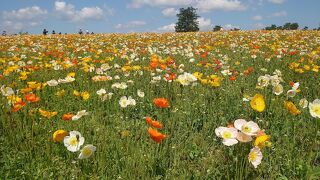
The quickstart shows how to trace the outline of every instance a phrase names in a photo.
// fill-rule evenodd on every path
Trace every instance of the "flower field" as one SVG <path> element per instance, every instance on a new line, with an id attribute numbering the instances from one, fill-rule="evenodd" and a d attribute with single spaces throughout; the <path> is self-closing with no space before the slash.
<path id="1" fill-rule="evenodd" d="M 33 35 L 0 37 L 0 146 L 0 179 L 56 179 L 61 178 L 108 179 L 320 179 L 320 31 L 301 31 L 243 31 L 188 33 L 163 33 L 72 35 L 51 35 L 45 36 Z"/>

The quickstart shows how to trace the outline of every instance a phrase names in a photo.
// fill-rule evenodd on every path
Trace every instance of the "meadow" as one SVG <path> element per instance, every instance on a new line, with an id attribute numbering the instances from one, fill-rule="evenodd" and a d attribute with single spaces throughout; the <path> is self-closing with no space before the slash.
<path id="1" fill-rule="evenodd" d="M 1 89 L 0 102 L 0 179 L 260 179 L 320 179 L 320 80 L 319 76 L 320 60 L 320 31 L 298 31 L 243 31 L 157 34 L 150 33 L 77 35 L 40 35 L 6 36 L 0 37 L 0 85 Z"/>

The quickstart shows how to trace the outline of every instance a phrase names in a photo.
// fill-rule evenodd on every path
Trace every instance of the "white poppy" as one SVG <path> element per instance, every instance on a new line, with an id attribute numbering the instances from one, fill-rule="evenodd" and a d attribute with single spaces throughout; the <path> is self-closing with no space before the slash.
<path id="1" fill-rule="evenodd" d="M 309 103 L 309 111 L 312 117 L 319 118 L 320 118 L 320 99 L 316 99 L 311 103 Z"/>
<path id="2" fill-rule="evenodd" d="M 81 152 L 78 158 L 81 159 L 89 158 L 96 150 L 96 147 L 92 145 L 87 145 L 83 147 L 80 152 Z"/>
<path id="3" fill-rule="evenodd" d="M 227 146 L 231 146 L 238 143 L 238 140 L 236 138 L 238 134 L 238 130 L 234 128 L 220 127 L 219 127 L 215 129 L 215 134 L 219 137 L 223 138 L 223 144 Z"/>
<path id="4" fill-rule="evenodd" d="M 283 93 L 283 86 L 280 84 L 276 84 L 278 85 L 273 86 L 273 92 L 275 95 L 279 95 Z"/>
<path id="5" fill-rule="evenodd" d="M 51 80 L 46 82 L 48 86 L 53 87 L 53 86 L 57 86 L 59 84 L 57 80 L 53 79 Z"/>
<path id="6" fill-rule="evenodd" d="M 253 147 L 255 148 L 252 148 L 248 156 L 249 161 L 256 169 L 258 165 L 261 164 L 261 161 L 263 157 L 262 153 L 258 147 Z"/>
<path id="7" fill-rule="evenodd" d="M 3 87 L 2 85 L 0 89 L 3 96 L 10 96 L 14 94 L 14 92 L 12 88 L 10 87 L 5 87 L 3 84 Z"/>
<path id="8" fill-rule="evenodd" d="M 258 125 L 255 122 L 251 121 L 247 122 L 246 120 L 242 119 L 236 119 L 234 123 L 234 127 L 242 132 L 247 135 L 252 136 L 257 134 L 260 129 Z"/>
<path id="9" fill-rule="evenodd" d="M 308 107 L 308 103 L 307 99 L 304 98 L 299 101 L 299 105 L 303 108 L 307 108 Z"/>
<path id="10" fill-rule="evenodd" d="M 107 93 L 105 89 L 101 89 L 97 91 L 96 94 L 100 96 L 101 96 Z"/>
<path id="11" fill-rule="evenodd" d="M 137 95 L 142 98 L 145 96 L 145 93 L 139 89 L 137 91 Z"/>
<path id="12" fill-rule="evenodd" d="M 287 96 L 290 97 L 294 97 L 296 95 L 297 91 L 292 89 L 292 90 L 287 91 Z"/>
<path id="13" fill-rule="evenodd" d="M 73 121 L 78 120 L 82 117 L 86 115 L 89 115 L 88 111 L 87 113 L 86 110 L 80 110 L 82 111 L 78 111 L 77 114 L 72 117 L 72 119 Z"/>
<path id="14" fill-rule="evenodd" d="M 130 101 L 128 100 L 126 96 L 124 96 L 120 98 L 119 103 L 122 108 L 126 108 L 129 104 L 130 106 Z"/>
<path id="15" fill-rule="evenodd" d="M 66 146 L 68 150 L 72 152 L 74 152 L 79 151 L 81 146 L 84 144 L 84 139 L 85 141 L 84 137 L 82 137 L 81 133 L 77 131 L 71 131 L 69 134 L 69 136 L 64 137 L 64 142 L 65 148 Z"/>

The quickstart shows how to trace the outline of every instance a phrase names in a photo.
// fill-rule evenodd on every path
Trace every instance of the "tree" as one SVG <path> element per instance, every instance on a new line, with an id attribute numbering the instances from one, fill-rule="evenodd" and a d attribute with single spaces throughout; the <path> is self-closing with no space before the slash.
<path id="1" fill-rule="evenodd" d="M 196 10 L 198 10 L 192 7 L 187 7 L 189 8 L 180 8 L 180 12 L 177 14 L 178 20 L 178 21 L 175 26 L 175 31 L 178 32 L 194 32 L 199 31 L 199 23 L 197 20 L 199 16 L 197 15 Z"/>
<path id="2" fill-rule="evenodd" d="M 213 31 L 219 31 L 223 28 L 219 25 L 216 25 L 213 29 Z"/>
<path id="3" fill-rule="evenodd" d="M 299 24 L 297 23 L 288 23 L 290 22 L 286 23 L 283 25 L 283 29 L 286 30 L 297 30 L 299 28 Z"/>
<path id="4" fill-rule="evenodd" d="M 272 25 L 265 28 L 267 30 L 274 30 L 278 29 L 276 25 L 274 24 L 272 24 Z"/>
<path id="5" fill-rule="evenodd" d="M 290 30 L 297 30 L 299 28 L 299 24 L 297 23 L 291 23 Z"/>

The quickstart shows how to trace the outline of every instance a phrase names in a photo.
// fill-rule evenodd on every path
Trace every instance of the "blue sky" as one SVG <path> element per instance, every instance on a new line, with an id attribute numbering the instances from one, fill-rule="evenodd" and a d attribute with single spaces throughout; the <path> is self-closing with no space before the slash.
<path id="1" fill-rule="evenodd" d="M 98 33 L 156 32 L 166 32 L 174 30 L 174 24 L 177 21 L 176 14 L 179 8 L 191 6 L 196 7 L 200 16 L 199 21 L 201 31 L 210 31 L 214 25 L 222 25 L 225 29 L 237 27 L 243 29 L 260 29 L 271 24 L 282 25 L 287 22 L 298 22 L 301 28 L 307 26 L 310 28 L 315 28 L 320 26 L 320 0 L 55 0 L 2 0 L 0 8 L 0 31 L 5 30 L 10 33 L 15 33 L 21 31 L 27 31 L 33 34 L 40 34 L 45 27 L 50 32 L 53 30 L 64 33 L 76 33 L 80 28 Z"/>

